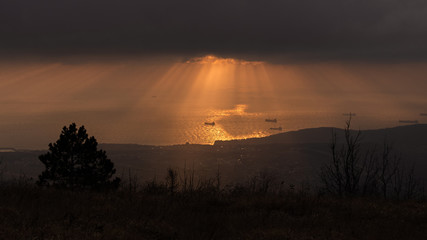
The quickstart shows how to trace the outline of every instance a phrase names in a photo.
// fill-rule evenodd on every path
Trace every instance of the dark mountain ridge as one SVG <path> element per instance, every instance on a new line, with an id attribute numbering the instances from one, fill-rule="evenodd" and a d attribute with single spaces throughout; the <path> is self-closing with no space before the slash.
<path id="1" fill-rule="evenodd" d="M 214 145 L 221 145 L 238 143 L 239 144 L 269 144 L 276 143 L 294 144 L 298 143 L 302 144 L 311 143 L 330 143 L 332 138 L 332 134 L 337 134 L 337 141 L 342 142 L 344 139 L 344 130 L 339 128 L 325 127 L 321 127 L 319 128 L 311 128 L 281 133 L 261 138 L 252 138 L 241 140 L 220 141 L 216 141 Z M 370 130 L 361 130 L 362 142 L 380 143 L 385 140 L 393 144 L 418 145 L 427 145 L 427 124 L 416 124 L 414 125 L 408 125 L 389 128 Z M 351 134 L 356 134 L 358 130 L 351 130 Z"/>
<path id="2" fill-rule="evenodd" d="M 322 127 L 281 133 L 262 138 L 226 141 L 216 141 L 214 145 L 187 144 L 166 146 L 156 146 L 132 144 L 100 144 L 99 147 L 107 152 L 107 156 L 115 163 L 118 175 L 127 176 L 131 174 L 137 175 L 139 180 L 144 181 L 154 177 L 163 178 L 167 168 L 172 167 L 180 170 L 193 168 L 197 176 L 207 178 L 215 176 L 217 170 L 220 169 L 224 181 L 241 181 L 261 172 L 267 172 L 294 183 L 304 180 L 316 178 L 321 165 L 330 159 L 330 144 L 333 131 L 337 136 L 339 146 L 343 143 L 344 129 Z M 362 130 L 361 134 L 362 146 L 367 149 L 375 146 L 380 150 L 385 141 L 391 145 L 394 153 L 400 156 L 404 162 L 415 164 L 417 175 L 426 179 L 427 173 L 427 124 L 419 124 L 374 130 Z M 45 151 L 18 150 L 15 152 L 0 153 L 1 165 L 0 173 L 6 178 L 24 176 L 36 178 L 44 168 L 37 157 Z M 357 130 L 351 133 L 356 134 Z"/>

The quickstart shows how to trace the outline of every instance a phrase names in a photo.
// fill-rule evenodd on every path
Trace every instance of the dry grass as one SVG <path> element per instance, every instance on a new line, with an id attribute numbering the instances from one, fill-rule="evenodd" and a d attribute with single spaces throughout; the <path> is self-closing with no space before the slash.
<path id="1" fill-rule="evenodd" d="M 338 199 L 330 197 L 322 197 L 290 192 L 259 194 L 255 193 L 226 191 L 218 192 L 210 188 L 188 192 L 177 192 L 172 195 L 166 191 L 153 192 L 123 190 L 109 193 L 89 192 L 77 192 L 62 190 L 38 188 L 31 184 L 21 183 L 2 183 L 0 187 L 0 239 L 217 239 L 427 239 L 427 206 L 426 202 L 404 201 L 397 202 L 368 199 Z"/>

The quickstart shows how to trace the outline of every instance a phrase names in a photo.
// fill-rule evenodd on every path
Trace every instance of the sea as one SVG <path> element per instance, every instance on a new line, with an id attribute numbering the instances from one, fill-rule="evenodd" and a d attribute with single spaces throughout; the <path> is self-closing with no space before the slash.
<path id="1" fill-rule="evenodd" d="M 172 116 L 161 118 L 155 116 L 142 118 L 141 125 L 134 125 L 134 138 L 127 142 L 150 145 L 201 144 L 213 144 L 218 140 L 223 141 L 237 139 L 258 138 L 291 131 L 296 131 L 302 129 L 324 127 L 331 127 L 344 128 L 349 120 L 351 129 L 361 130 L 387 128 L 418 123 L 427 123 L 427 117 L 412 115 L 407 115 L 403 123 L 399 113 L 386 115 L 382 114 L 366 114 L 353 112 L 315 111 L 296 111 L 292 112 L 286 111 L 252 112 L 248 111 L 248 105 L 243 104 L 239 104 L 229 109 L 200 109 L 197 111 L 188 111 L 184 113 L 177 113 Z M 117 142 L 121 142 L 132 135 L 130 132 Z"/>

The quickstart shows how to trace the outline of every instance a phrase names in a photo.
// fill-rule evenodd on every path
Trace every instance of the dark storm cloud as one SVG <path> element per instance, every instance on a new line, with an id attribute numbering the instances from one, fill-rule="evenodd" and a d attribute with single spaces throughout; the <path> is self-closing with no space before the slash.
<path id="1" fill-rule="evenodd" d="M 254 58 L 266 58 L 279 60 L 289 58 L 306 60 L 319 59 L 406 60 L 427 60 L 427 1 L 423 0 L 247 0 L 149 0 L 145 1 L 115 0 L 0 0 L 0 53 L 9 54 L 29 53 L 42 55 L 79 53 L 156 54 L 170 53 L 192 55 L 211 53 L 223 55 L 244 55 Z"/>

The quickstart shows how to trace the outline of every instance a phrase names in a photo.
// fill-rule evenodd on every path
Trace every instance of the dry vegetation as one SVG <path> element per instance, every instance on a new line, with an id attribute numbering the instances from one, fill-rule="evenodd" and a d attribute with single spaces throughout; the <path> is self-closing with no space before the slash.
<path id="1" fill-rule="evenodd" d="M 256 185 L 250 183 L 224 187 L 218 190 L 214 179 L 207 181 L 201 181 L 184 190 L 182 180 L 178 180 L 173 188 L 168 184 L 173 176 L 169 175 L 167 180 L 159 182 L 153 181 L 139 186 L 130 179 L 116 192 L 74 191 L 37 187 L 27 180 L 4 182 L 0 185 L 0 239 L 389 239 L 427 239 L 427 202 L 420 200 L 393 201 L 369 198 L 339 198 L 316 194 L 310 194 L 302 189 L 262 189 L 264 179 Z"/>
<path id="2" fill-rule="evenodd" d="M 337 148 L 336 140 L 330 145 L 332 158 L 320 171 L 320 184 L 324 187 L 318 188 L 306 183 L 297 186 L 287 183 L 277 176 L 262 172 L 242 182 L 229 185 L 224 185 L 219 166 L 213 178 L 201 178 L 196 176 L 194 168 L 180 170 L 168 168 L 164 178 L 156 179 L 142 183 L 130 170 L 127 177 L 123 176 L 119 188 L 64 188 L 65 185 L 36 186 L 34 180 L 23 177 L 16 180 L 3 180 L 0 167 L 0 239 L 205 239 L 376 239 L 427 239 L 427 203 L 423 185 L 415 181 L 413 171 L 404 171 L 399 158 L 390 157 L 390 149 L 386 146 L 382 152 L 370 151 L 363 155 L 360 148 L 359 133 L 353 137 L 350 133 L 349 122 L 345 131 L 346 142 L 341 148 Z"/>

